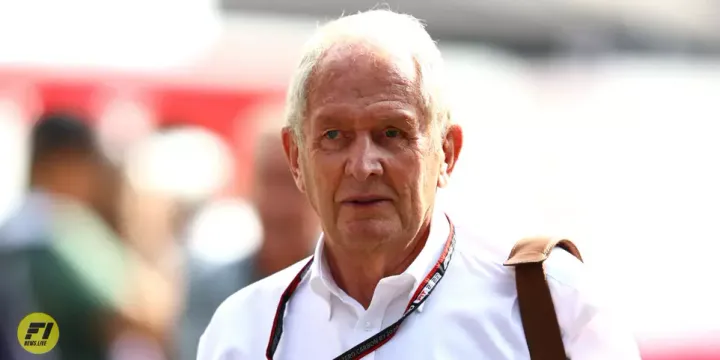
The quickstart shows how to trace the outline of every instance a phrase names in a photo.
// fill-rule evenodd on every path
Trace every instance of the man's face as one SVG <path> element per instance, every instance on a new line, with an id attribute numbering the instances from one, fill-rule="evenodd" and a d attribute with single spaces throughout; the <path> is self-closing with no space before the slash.
<path id="1" fill-rule="evenodd" d="M 324 231 L 335 241 L 351 247 L 365 247 L 391 240 L 413 238 L 429 218 L 438 185 L 443 185 L 459 152 L 452 143 L 453 134 L 462 137 L 459 128 L 449 132 L 450 141 L 443 139 L 422 106 L 415 63 L 412 58 L 401 58 L 362 44 L 335 46 L 322 58 L 310 80 L 306 117 L 303 128 L 304 140 L 299 144 L 289 131 L 284 132 L 284 143 L 298 187 L 305 192 L 321 219 Z"/>

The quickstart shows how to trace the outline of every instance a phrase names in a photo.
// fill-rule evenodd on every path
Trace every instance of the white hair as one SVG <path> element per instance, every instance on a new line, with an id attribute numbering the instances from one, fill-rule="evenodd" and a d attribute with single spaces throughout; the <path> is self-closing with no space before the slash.
<path id="1" fill-rule="evenodd" d="M 389 50 L 396 54 L 410 55 L 415 63 L 418 73 L 423 109 L 437 129 L 441 129 L 443 134 L 450 122 L 449 106 L 446 101 L 444 87 L 444 63 L 438 47 L 427 32 L 423 23 L 411 15 L 397 13 L 389 10 L 370 10 L 334 20 L 320 27 L 304 47 L 301 60 L 291 81 L 286 100 L 286 122 L 299 142 L 303 141 L 303 123 L 306 116 L 306 109 L 308 97 L 308 83 L 316 67 L 326 52 L 335 45 L 352 41 L 367 42 Z"/>

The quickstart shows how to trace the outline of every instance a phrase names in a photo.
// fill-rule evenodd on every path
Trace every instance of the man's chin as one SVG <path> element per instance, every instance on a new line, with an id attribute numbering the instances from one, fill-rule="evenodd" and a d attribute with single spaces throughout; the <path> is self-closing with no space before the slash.
<path id="1" fill-rule="evenodd" d="M 356 219 L 358 220 L 347 221 L 339 229 L 345 239 L 355 242 L 367 244 L 369 242 L 382 242 L 396 235 L 401 232 L 401 228 L 397 222 L 389 219 Z"/>

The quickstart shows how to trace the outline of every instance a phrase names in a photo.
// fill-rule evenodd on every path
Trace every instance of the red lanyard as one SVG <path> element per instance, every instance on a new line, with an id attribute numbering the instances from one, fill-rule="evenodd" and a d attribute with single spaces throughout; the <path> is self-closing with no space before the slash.
<path id="1" fill-rule="evenodd" d="M 419 307 L 429 296 L 443 277 L 449 265 L 454 250 L 455 240 L 454 225 L 450 222 L 450 232 L 442 253 L 437 262 L 418 287 L 407 306 L 405 311 L 401 318 L 391 325 L 335 358 L 335 360 L 357 360 L 373 352 L 390 340 L 396 333 L 405 319 Z M 282 335 L 285 310 L 293 294 L 309 270 L 314 258 L 311 258 L 295 277 L 283 293 L 278 304 L 266 352 L 267 360 L 272 360 L 280 341 Z"/>

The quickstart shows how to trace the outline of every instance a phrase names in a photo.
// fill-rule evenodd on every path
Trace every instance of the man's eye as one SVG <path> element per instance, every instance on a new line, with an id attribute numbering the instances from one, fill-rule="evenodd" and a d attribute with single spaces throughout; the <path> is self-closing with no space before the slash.
<path id="1" fill-rule="evenodd" d="M 325 137 L 328 139 L 333 140 L 338 138 L 340 134 L 341 133 L 337 130 L 330 130 L 325 133 Z"/>
<path id="2" fill-rule="evenodd" d="M 400 136 L 401 134 L 399 130 L 395 129 L 387 129 L 384 134 L 385 134 L 386 137 L 391 138 L 395 138 Z"/>

